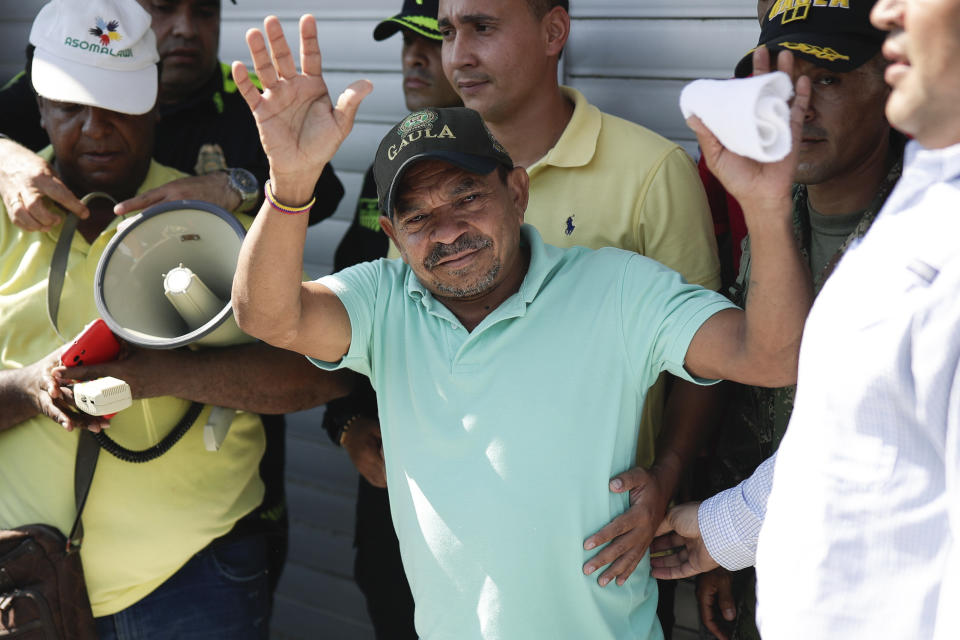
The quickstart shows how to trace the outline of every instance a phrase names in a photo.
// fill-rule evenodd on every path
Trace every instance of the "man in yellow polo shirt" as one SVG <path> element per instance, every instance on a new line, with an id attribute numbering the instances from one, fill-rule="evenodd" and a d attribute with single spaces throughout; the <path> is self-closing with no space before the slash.
<path id="1" fill-rule="evenodd" d="M 571 30 L 567 0 L 441 0 L 439 14 L 444 71 L 466 106 L 479 112 L 490 130 L 519 166 L 527 168 L 530 184 L 525 221 L 536 227 L 545 242 L 556 246 L 614 247 L 640 253 L 681 273 L 687 281 L 716 291 L 720 285 L 720 266 L 707 202 L 694 164 L 682 148 L 640 125 L 603 113 L 576 90 L 558 85 L 558 62 Z M 701 430 L 707 427 L 701 407 L 712 399 L 716 390 L 701 390 L 675 378 L 670 393 L 676 396 L 669 409 L 669 429 L 657 443 L 657 460 L 643 500 L 651 512 L 634 514 L 645 527 L 645 533 L 632 533 L 649 541 L 678 480 L 680 468 L 692 455 Z M 664 420 L 665 379 L 663 375 L 647 394 L 638 446 L 638 462 L 645 467 L 654 463 L 654 446 Z M 600 577 L 601 582 L 617 577 L 625 579 L 641 557 L 635 556 Z M 647 547 L 635 539 L 631 546 Z"/>
<path id="2" fill-rule="evenodd" d="M 257 468 L 264 449 L 264 432 L 259 417 L 246 411 L 282 412 L 319 404 L 342 391 L 335 379 L 320 376 L 299 356 L 259 344 L 219 349 L 151 351 L 132 348 L 117 363 L 71 370 L 70 376 L 113 375 L 130 383 L 135 403 L 110 421 L 110 434 L 120 445 L 137 450 L 151 445 L 167 434 L 194 402 L 240 409 L 219 452 L 206 452 L 201 428 L 212 408 L 207 405 L 184 437 L 159 459 L 137 465 L 101 454 L 83 515 L 85 535 L 80 554 L 100 638 L 267 638 L 269 615 L 266 538 L 234 528 L 237 522 L 260 504 L 264 490 Z M 134 0 L 53 1 L 40 11 L 30 36 L 35 49 L 31 70 L 44 124 L 53 146 L 41 153 L 76 196 L 100 190 L 120 201 L 184 175 L 152 161 L 158 58 L 149 16 Z M 52 369 L 63 343 L 46 317 L 47 273 L 61 229 L 29 231 L 16 228 L 0 210 L 0 413 L 0 529 L 42 522 L 68 533 L 75 515 L 73 470 L 80 427 L 102 424 L 70 411 L 64 383 Z M 97 316 L 93 293 L 95 268 L 118 223 L 108 200 L 90 201 L 91 215 L 80 222 L 70 246 L 58 322 L 63 335 L 74 335 Z M 90 30 L 99 22 L 114 26 L 107 44 Z"/>

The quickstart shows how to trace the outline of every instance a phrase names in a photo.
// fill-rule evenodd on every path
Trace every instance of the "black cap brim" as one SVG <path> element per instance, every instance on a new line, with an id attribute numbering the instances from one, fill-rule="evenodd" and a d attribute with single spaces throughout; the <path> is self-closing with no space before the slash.
<path id="1" fill-rule="evenodd" d="M 376 41 L 381 41 L 390 37 L 403 28 L 407 29 L 428 39 L 440 41 L 442 37 L 437 27 L 437 19 L 424 16 L 398 14 L 381 22 L 375 27 L 373 35 Z"/>
<path id="2" fill-rule="evenodd" d="M 400 181 L 407 170 L 416 162 L 426 159 L 437 159 L 442 160 L 468 172 L 480 175 L 487 175 L 499 166 L 505 166 L 494 158 L 474 155 L 452 151 L 436 150 L 421 153 L 406 159 L 396 172 L 392 180 L 382 209 L 388 217 L 393 218 L 394 204 L 395 197 Z"/>
<path id="3" fill-rule="evenodd" d="M 836 34 L 824 34 L 798 33 L 784 35 L 751 49 L 738 63 L 735 70 L 735 76 L 739 78 L 747 77 L 753 73 L 752 60 L 753 51 L 762 46 L 766 46 L 771 52 L 771 65 L 775 64 L 774 57 L 782 50 L 789 50 L 797 57 L 808 61 L 817 66 L 839 72 L 848 72 L 860 67 L 880 51 L 883 41 L 877 39 L 845 34 L 840 37 Z"/>

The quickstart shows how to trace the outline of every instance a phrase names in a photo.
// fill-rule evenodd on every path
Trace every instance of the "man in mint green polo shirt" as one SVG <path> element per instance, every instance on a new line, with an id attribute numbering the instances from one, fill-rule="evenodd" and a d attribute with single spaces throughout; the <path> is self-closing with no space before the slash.
<path id="1" fill-rule="evenodd" d="M 608 477 L 632 465 L 645 390 L 662 370 L 698 383 L 722 377 L 773 384 L 796 377 L 796 354 L 808 301 L 809 280 L 795 246 L 789 221 L 792 159 L 766 167 L 729 154 L 701 127 L 701 144 L 724 181 L 746 204 L 747 218 L 763 258 L 753 272 L 765 295 L 752 297 L 746 313 L 645 257 L 618 250 L 560 249 L 543 244 L 535 229 L 523 224 L 529 182 L 471 109 L 426 109 L 409 115 L 383 138 L 374 165 L 383 228 L 404 257 L 361 264 L 308 284 L 299 281 L 307 216 L 309 186 L 349 132 L 359 103 L 372 87 L 364 80 L 350 86 L 333 106 L 323 79 L 314 20 L 305 16 L 300 22 L 302 74 L 297 72 L 277 18 L 264 20 L 272 54 L 259 31 L 247 34 L 252 58 L 267 91 L 262 94 L 247 81 L 244 65 L 234 62 L 234 76 L 257 121 L 272 168 L 268 199 L 244 243 L 232 296 L 240 327 L 266 341 L 304 354 L 323 369 L 348 367 L 369 376 L 378 397 L 392 513 L 416 606 L 416 628 L 422 638 L 663 638 L 655 616 L 656 592 L 647 561 L 622 586 L 604 589 L 580 568 L 592 555 L 582 540 L 627 508 L 627 496 L 608 492 Z M 793 113 L 796 136 L 809 94 L 809 84 L 800 84 Z"/>

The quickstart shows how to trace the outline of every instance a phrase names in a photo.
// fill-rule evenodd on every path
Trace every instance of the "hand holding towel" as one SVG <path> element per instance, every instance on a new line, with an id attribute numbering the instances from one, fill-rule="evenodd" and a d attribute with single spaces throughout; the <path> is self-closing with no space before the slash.
<path id="1" fill-rule="evenodd" d="M 741 79 L 719 80 L 700 79 L 689 84 L 681 91 L 680 107 L 685 119 L 696 114 L 726 148 L 735 153 L 765 163 L 780 161 L 789 154 L 792 144 L 788 101 L 793 95 L 793 84 L 788 74 L 779 71 Z"/>

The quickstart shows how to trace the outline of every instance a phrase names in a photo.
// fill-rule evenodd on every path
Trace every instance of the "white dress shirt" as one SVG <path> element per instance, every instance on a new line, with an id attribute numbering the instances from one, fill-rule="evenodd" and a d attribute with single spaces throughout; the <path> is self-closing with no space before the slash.
<path id="1" fill-rule="evenodd" d="M 953 640 L 960 638 L 960 555 L 954 543 L 960 527 L 960 373 L 960 145 L 934 151 L 909 143 L 903 176 L 862 243 L 848 251 L 814 303 L 803 337 L 796 402 L 790 425 L 779 450 L 765 516 L 759 504 L 769 483 L 771 460 L 739 488 L 723 493 L 701 506 L 700 523 L 708 549 L 735 569 L 748 561 L 755 524 L 743 515 L 749 512 L 764 520 L 756 555 L 759 627 L 765 640 L 822 638 L 865 639 L 887 638 Z M 744 540 L 723 535 L 745 521 Z"/>

